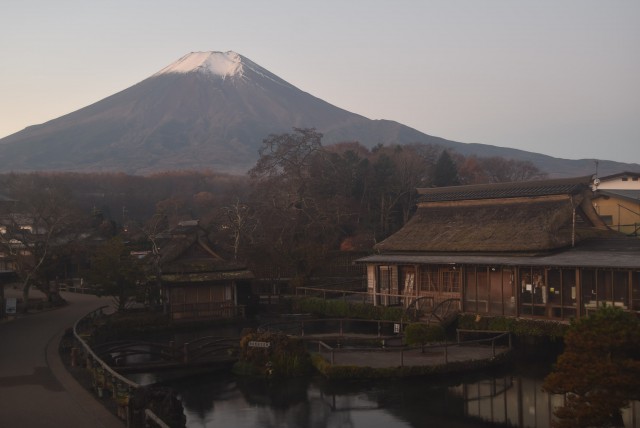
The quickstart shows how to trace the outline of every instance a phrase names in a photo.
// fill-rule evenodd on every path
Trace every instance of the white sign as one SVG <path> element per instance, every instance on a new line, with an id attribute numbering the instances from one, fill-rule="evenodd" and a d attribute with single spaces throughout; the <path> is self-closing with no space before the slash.
<path id="1" fill-rule="evenodd" d="M 8 314 L 16 314 L 17 304 L 17 299 L 13 297 L 10 297 L 6 299 L 6 309 L 5 313 Z"/>
<path id="2" fill-rule="evenodd" d="M 248 344 L 249 347 L 268 348 L 270 347 L 270 342 L 251 341 Z"/>
<path id="3" fill-rule="evenodd" d="M 396 323 L 394 325 L 394 333 L 399 333 L 400 331 L 400 324 Z"/>

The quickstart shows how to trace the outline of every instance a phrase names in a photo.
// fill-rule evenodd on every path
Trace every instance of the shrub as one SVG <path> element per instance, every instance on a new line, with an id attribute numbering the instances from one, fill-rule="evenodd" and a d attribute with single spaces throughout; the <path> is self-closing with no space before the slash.
<path id="1" fill-rule="evenodd" d="M 235 371 L 270 377 L 293 377 L 309 373 L 312 369 L 310 357 L 304 346 L 303 341 L 291 338 L 281 333 L 260 333 L 248 330 L 240 340 L 240 361 Z M 259 347 L 251 346 L 251 342 L 269 343 L 267 347 Z"/>
<path id="2" fill-rule="evenodd" d="M 458 318 L 458 328 L 463 329 L 472 330 L 508 331 L 517 336 L 527 336 L 557 338 L 563 337 L 567 329 L 567 325 L 552 321 L 521 319 L 497 316 L 480 316 L 472 314 L 461 314 Z"/>
<path id="3" fill-rule="evenodd" d="M 374 306 L 370 304 L 354 303 L 341 300 L 327 300 L 316 298 L 301 298 L 294 301 L 294 307 L 297 312 L 314 314 L 315 316 L 324 317 L 349 318 L 374 320 L 397 321 L 402 321 L 405 317 L 405 312 L 403 308 L 397 307 Z"/>
<path id="4" fill-rule="evenodd" d="M 414 323 L 406 326 L 404 333 L 406 343 L 410 345 L 421 345 L 424 353 L 424 345 L 427 343 L 441 341 L 445 339 L 445 331 L 443 327 L 439 325 L 430 325 L 423 323 Z"/>

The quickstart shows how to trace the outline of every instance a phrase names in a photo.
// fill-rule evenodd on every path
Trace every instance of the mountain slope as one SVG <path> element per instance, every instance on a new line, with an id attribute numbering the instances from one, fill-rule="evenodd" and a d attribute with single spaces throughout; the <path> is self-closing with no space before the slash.
<path id="1" fill-rule="evenodd" d="M 540 168 L 549 172 L 570 170 L 563 161 L 552 168 L 554 158 L 522 151 L 475 144 L 464 144 L 430 136 L 396 122 L 384 120 L 372 120 L 336 107 L 297 88 L 244 57 L 233 52 L 197 52 L 186 55 L 140 83 L 86 107 L 41 125 L 33 126 L 0 140 L 0 172 L 44 170 L 87 171 L 117 171 L 139 174 L 168 170 L 207 168 L 222 172 L 243 173 L 255 163 L 262 140 L 272 133 L 290 132 L 293 127 L 314 127 L 324 134 L 323 144 L 345 141 L 359 141 L 367 147 L 383 144 L 422 142 L 443 145 L 464 154 L 491 155 L 530 160 Z M 593 172 L 593 161 L 584 161 L 582 165 L 575 164 L 576 175 Z M 628 165 L 614 170 L 640 170 L 640 166 Z M 608 165 L 601 163 L 601 169 L 604 173 Z"/>

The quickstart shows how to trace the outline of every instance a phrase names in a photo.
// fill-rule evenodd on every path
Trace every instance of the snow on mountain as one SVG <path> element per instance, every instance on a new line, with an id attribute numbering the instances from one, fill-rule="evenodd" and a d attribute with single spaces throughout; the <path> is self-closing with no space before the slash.
<path id="1" fill-rule="evenodd" d="M 543 170 L 558 176 L 587 175 L 593 168 L 592 160 L 567 161 L 533 153 L 493 146 L 455 142 L 428 135 L 396 122 L 385 120 L 372 120 L 330 104 L 298 88 L 245 57 L 232 51 L 222 52 L 191 52 L 141 82 L 88 106 L 40 125 L 32 126 L 0 140 L 0 172 L 20 171 L 113 171 L 142 174 L 171 170 L 212 169 L 219 172 L 244 173 L 255 164 L 264 139 L 273 134 L 289 132 L 294 128 L 315 128 L 322 133 L 324 145 L 346 141 L 358 141 L 365 146 L 418 143 L 438 144 L 466 155 L 497 156 L 530 161 Z M 622 165 L 600 161 L 601 174 L 637 170 L 640 166 L 633 164 Z"/>
<path id="2" fill-rule="evenodd" d="M 180 73 L 201 72 L 215 75 L 223 78 L 243 75 L 243 65 L 242 56 L 232 51 L 223 52 L 210 51 L 206 52 L 192 52 L 182 57 L 178 60 L 159 71 L 154 76 L 173 73 Z"/>

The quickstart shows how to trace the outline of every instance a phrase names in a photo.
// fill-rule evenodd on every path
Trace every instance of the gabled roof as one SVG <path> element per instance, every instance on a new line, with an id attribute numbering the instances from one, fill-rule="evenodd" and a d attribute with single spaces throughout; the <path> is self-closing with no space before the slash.
<path id="1" fill-rule="evenodd" d="M 160 261 L 163 278 L 166 279 L 170 276 L 174 280 L 181 276 L 184 281 L 195 282 L 197 277 L 201 280 L 244 279 L 254 278 L 251 272 L 247 270 L 245 266 L 235 262 L 225 260 L 212 250 L 211 246 L 206 237 L 205 231 L 196 224 L 182 224 L 168 232 L 164 233 L 158 237 L 157 244 L 160 249 Z"/>
<path id="2" fill-rule="evenodd" d="M 623 172 L 618 173 L 602 177 L 598 177 L 601 182 L 605 181 L 609 181 L 615 179 L 619 177 L 640 177 L 640 172 L 623 171 L 625 172 Z"/>
<path id="3" fill-rule="evenodd" d="M 627 201 L 632 202 L 640 203 L 640 190 L 611 189 L 602 189 L 595 192 L 596 197 L 601 195 L 606 196 L 619 198 Z"/>
<path id="4" fill-rule="evenodd" d="M 504 253 L 537 254 L 569 247 L 576 242 L 596 237 L 610 236 L 615 233 L 608 228 L 596 213 L 591 203 L 590 176 L 576 179 L 549 180 L 530 182 L 506 183 L 472 186 L 457 186 L 423 191 L 416 213 L 402 229 L 377 245 L 376 249 L 383 252 L 412 252 L 469 253 L 499 254 Z"/>

